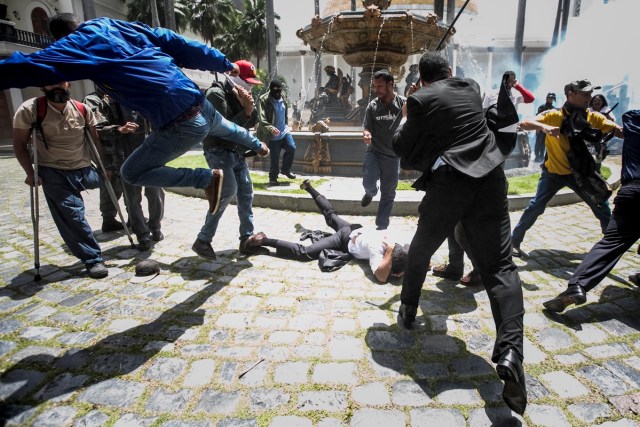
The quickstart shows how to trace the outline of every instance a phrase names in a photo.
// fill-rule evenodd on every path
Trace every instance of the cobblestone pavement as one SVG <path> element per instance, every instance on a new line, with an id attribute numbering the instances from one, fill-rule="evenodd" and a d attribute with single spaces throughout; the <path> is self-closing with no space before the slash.
<path id="1" fill-rule="evenodd" d="M 514 417 L 501 400 L 501 384 L 489 359 L 495 330 L 486 293 L 428 275 L 421 297 L 422 328 L 408 333 L 395 325 L 400 283 L 376 284 L 366 263 L 352 262 L 337 272 L 321 274 L 315 262 L 301 263 L 262 255 L 244 259 L 238 252 L 236 207 L 230 207 L 213 242 L 219 258 L 213 263 L 199 258 L 189 249 L 204 218 L 207 201 L 169 194 L 163 230 L 167 238 L 147 253 L 130 249 L 125 235 L 96 233 L 108 262 L 109 278 L 91 281 L 65 249 L 44 205 L 41 212 L 41 282 L 33 282 L 33 249 L 28 192 L 22 172 L 14 158 L 0 155 L 0 167 L 3 171 L 0 217 L 0 409 L 8 425 L 64 426 L 217 426 L 221 427 L 282 426 L 455 426 L 522 425 L 559 426 L 578 425 L 634 426 L 640 424 L 640 303 L 637 290 L 626 278 L 639 270 L 639 258 L 630 250 L 584 305 L 553 318 L 542 313 L 542 302 L 563 290 L 573 269 L 599 236 L 597 221 L 583 204 L 548 209 L 527 236 L 523 247 L 531 256 L 518 261 L 526 302 L 526 368 L 530 403 L 524 417 Z M 255 208 L 255 224 L 269 236 L 296 240 L 295 223 L 310 229 L 327 229 L 320 215 Z M 134 264 L 149 256 L 163 264 L 160 276 L 142 279 L 134 276 Z M 86 194 L 89 221 L 97 230 L 100 225 L 97 190 Z M 394 227 L 407 230 L 414 226 L 415 218 L 392 218 Z M 348 217 L 371 226 L 375 217 Z M 447 248 L 440 248 L 433 262 L 445 260 Z"/>

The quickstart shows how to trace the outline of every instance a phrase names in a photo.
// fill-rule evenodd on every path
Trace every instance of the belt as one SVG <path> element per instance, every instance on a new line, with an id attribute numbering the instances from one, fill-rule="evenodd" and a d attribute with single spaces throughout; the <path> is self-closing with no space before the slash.
<path id="1" fill-rule="evenodd" d="M 197 115 L 202 111 L 202 102 L 200 102 L 190 107 L 186 110 L 179 116 L 170 122 L 166 125 L 162 127 L 162 130 L 170 129 L 180 124 L 181 123 L 193 118 Z"/>

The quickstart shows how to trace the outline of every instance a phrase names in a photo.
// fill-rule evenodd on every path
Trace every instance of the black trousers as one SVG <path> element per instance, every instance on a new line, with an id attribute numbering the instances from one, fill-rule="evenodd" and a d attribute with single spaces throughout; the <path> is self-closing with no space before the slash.
<path id="1" fill-rule="evenodd" d="M 289 242 L 281 240 L 276 240 L 274 244 L 268 243 L 263 244 L 266 246 L 271 246 L 276 248 L 276 255 L 281 257 L 303 261 L 307 260 L 318 259 L 321 252 L 325 249 L 333 249 L 348 253 L 348 248 L 349 236 L 353 230 L 362 227 L 358 224 L 351 224 L 339 217 L 326 197 L 319 195 L 313 199 L 325 218 L 327 225 L 337 232 L 308 246 L 297 243 Z"/>
<path id="2" fill-rule="evenodd" d="M 443 166 L 434 171 L 427 183 L 426 193 L 419 208 L 420 215 L 416 232 L 410 246 L 401 295 L 401 303 L 417 307 L 431 257 L 447 237 L 452 234 L 457 223 L 461 223 L 468 240 L 468 248 L 488 294 L 497 332 L 492 358 L 495 363 L 506 349 L 512 348 L 523 358 L 523 318 L 524 312 L 522 290 L 517 268 L 511 257 L 510 223 L 507 196 L 507 182 L 502 168 L 498 167 L 483 178 L 473 178 L 459 172 L 448 166 Z"/>
<path id="3" fill-rule="evenodd" d="M 614 200 L 614 209 L 609 223 L 603 237 L 590 251 L 578 267 L 569 281 L 569 285 L 577 284 L 583 287 L 585 291 L 589 291 L 599 284 L 613 268 L 622 256 L 640 237 L 640 181 L 634 181 L 621 187 Z"/>

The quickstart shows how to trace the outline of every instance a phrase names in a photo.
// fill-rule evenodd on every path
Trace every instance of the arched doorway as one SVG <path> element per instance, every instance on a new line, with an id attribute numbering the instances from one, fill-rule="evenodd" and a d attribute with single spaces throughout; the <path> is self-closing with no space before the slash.
<path id="1" fill-rule="evenodd" d="M 31 19 L 34 33 L 42 35 L 51 36 L 49 29 L 49 17 L 46 11 L 39 7 L 37 7 L 32 10 L 31 15 Z"/>

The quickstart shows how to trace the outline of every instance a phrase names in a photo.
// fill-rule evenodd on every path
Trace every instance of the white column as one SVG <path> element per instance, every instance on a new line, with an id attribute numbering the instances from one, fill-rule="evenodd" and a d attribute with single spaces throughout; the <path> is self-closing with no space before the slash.
<path id="1" fill-rule="evenodd" d="M 57 13 L 71 13 L 83 18 L 83 14 L 79 11 L 75 11 L 73 7 L 73 3 L 72 0 L 58 0 L 58 8 Z"/>
<path id="2" fill-rule="evenodd" d="M 6 98 L 11 119 L 15 114 L 15 113 L 19 107 L 24 101 L 21 89 L 12 88 L 5 91 Z"/>

